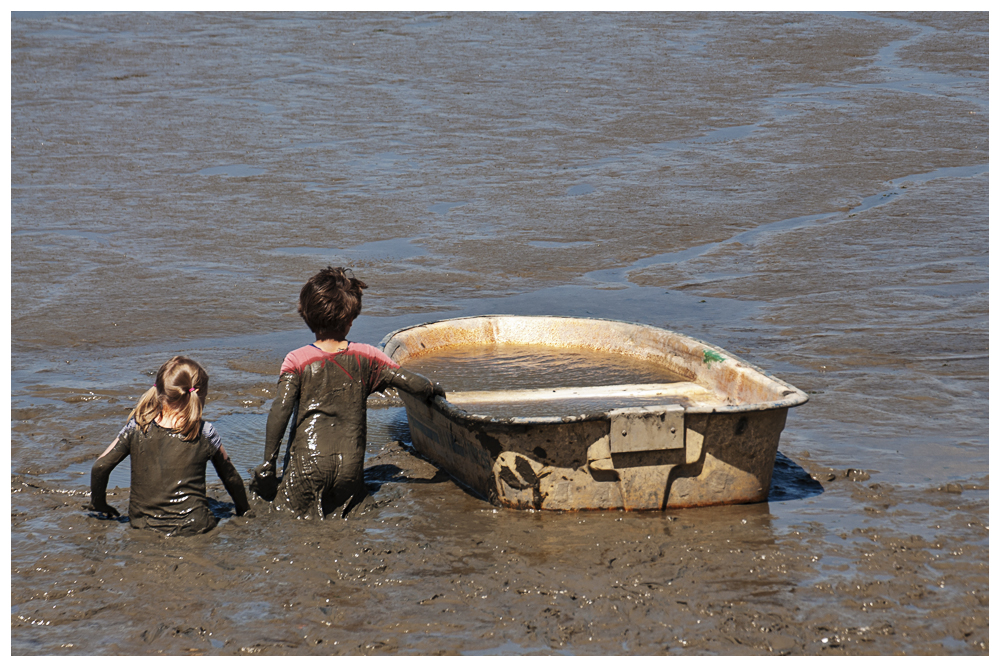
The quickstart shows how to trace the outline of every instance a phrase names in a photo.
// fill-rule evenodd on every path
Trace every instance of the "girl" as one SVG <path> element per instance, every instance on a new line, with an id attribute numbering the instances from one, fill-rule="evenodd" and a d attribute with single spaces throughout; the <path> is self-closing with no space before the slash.
<path id="1" fill-rule="evenodd" d="M 243 481 L 228 456 L 214 427 L 201 419 L 208 386 L 208 374 L 199 364 L 185 357 L 175 356 L 159 368 L 155 385 L 142 396 L 115 440 L 93 465 L 91 481 L 91 509 L 116 517 L 120 512 L 106 503 L 106 488 L 111 471 L 127 457 L 131 456 L 131 484 L 129 504 L 129 517 L 132 528 L 151 528 L 171 535 L 192 535 L 210 531 L 218 521 L 210 511 L 205 488 L 206 462 L 211 460 L 227 491 L 234 501 L 237 515 L 245 515 L 249 507 Z"/>

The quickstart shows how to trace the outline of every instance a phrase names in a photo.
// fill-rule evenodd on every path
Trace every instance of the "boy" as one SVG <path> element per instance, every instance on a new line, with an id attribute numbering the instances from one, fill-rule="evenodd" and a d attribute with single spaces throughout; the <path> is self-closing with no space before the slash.
<path id="1" fill-rule="evenodd" d="M 366 404 L 369 395 L 392 386 L 428 400 L 446 395 L 439 385 L 418 374 L 406 371 L 373 346 L 349 342 L 345 339 L 361 308 L 362 291 L 367 285 L 342 268 L 327 267 L 309 279 L 300 292 L 298 311 L 316 337 L 315 343 L 292 351 L 286 357 L 280 371 L 278 389 L 267 420 L 264 462 L 251 471 L 250 489 L 265 499 L 274 501 L 276 507 L 289 509 L 302 517 L 322 517 L 342 507 L 344 515 L 365 497 L 363 469 L 367 433 Z M 294 418 L 292 432 L 289 438 L 284 473 L 278 484 L 276 466 L 281 440 L 290 418 Z"/>

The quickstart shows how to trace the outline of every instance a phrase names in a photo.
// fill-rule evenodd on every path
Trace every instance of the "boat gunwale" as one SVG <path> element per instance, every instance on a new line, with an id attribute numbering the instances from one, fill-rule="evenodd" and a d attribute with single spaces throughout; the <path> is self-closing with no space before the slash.
<path id="1" fill-rule="evenodd" d="M 685 407 L 685 414 L 726 414 L 782 410 L 801 405 L 809 401 L 806 393 L 755 365 L 722 348 L 689 335 L 643 323 L 605 318 L 562 316 L 495 314 L 484 314 L 437 320 L 404 327 L 388 333 L 380 342 L 379 349 L 384 352 L 387 345 L 395 336 L 410 330 L 442 323 L 479 319 L 514 317 L 528 319 L 558 319 L 597 322 L 608 322 L 655 330 L 683 338 L 725 355 L 729 359 L 749 369 L 786 388 L 787 395 L 779 400 L 752 404 Z M 447 401 L 446 397 L 436 396 L 432 403 L 449 418 L 469 423 L 499 425 L 553 425 L 593 421 L 608 420 L 608 410 L 576 415 L 541 417 L 500 417 L 471 413 Z M 649 405 L 644 408 L 655 408 L 660 406 Z"/>

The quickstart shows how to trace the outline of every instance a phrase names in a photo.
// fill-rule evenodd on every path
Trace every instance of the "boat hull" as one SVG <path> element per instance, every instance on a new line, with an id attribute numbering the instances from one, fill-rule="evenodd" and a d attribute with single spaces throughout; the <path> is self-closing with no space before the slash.
<path id="1" fill-rule="evenodd" d="M 429 403 L 401 391 L 415 449 L 470 489 L 498 506 L 539 510 L 650 510 L 766 501 L 774 463 L 788 408 L 806 402 L 805 394 L 718 348 L 674 332 L 638 324 L 578 318 L 490 316 L 439 321 L 394 332 L 382 340 L 383 349 L 400 364 L 429 349 L 460 342 L 560 344 L 595 347 L 594 341 L 613 339 L 616 352 L 666 364 L 676 373 L 703 387 L 711 387 L 721 399 L 717 404 L 648 406 L 556 418 L 502 418 L 473 414 L 440 397 Z"/>

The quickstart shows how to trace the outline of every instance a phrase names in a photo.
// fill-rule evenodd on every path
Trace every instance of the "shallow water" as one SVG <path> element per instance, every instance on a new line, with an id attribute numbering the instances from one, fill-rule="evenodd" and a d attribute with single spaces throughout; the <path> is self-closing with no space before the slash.
<path id="1" fill-rule="evenodd" d="M 988 296 L 988 15 L 980 14 L 75 14 L 11 15 L 11 641 L 13 654 L 892 654 L 988 654 Z M 203 538 L 168 540 L 84 513 L 89 465 L 108 444 L 160 363 L 180 352 L 203 362 L 212 377 L 206 418 L 217 423 L 239 471 L 260 463 L 265 416 L 282 356 L 311 339 L 294 310 L 300 284 L 327 263 L 350 265 L 370 286 L 350 339 L 374 344 L 394 329 L 441 318 L 498 313 L 583 316 L 639 322 L 686 333 L 729 350 L 811 394 L 787 419 L 768 503 L 657 514 L 527 514 L 493 508 L 411 453 L 402 409 L 381 398 L 371 408 L 367 475 L 376 505 L 352 521 L 297 522 L 273 513 L 239 520 L 217 485 L 221 526 Z M 111 484 L 127 485 L 127 469 L 118 468 Z M 124 487 L 110 501 L 125 509 Z"/>

